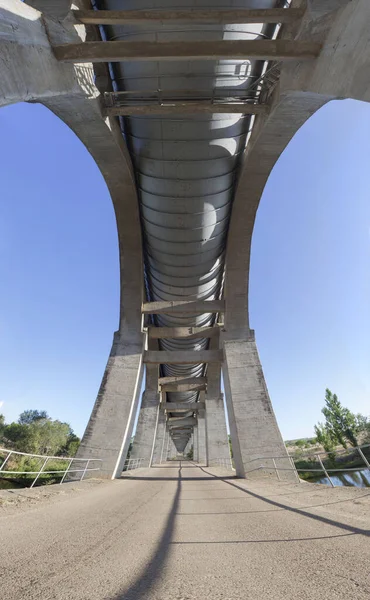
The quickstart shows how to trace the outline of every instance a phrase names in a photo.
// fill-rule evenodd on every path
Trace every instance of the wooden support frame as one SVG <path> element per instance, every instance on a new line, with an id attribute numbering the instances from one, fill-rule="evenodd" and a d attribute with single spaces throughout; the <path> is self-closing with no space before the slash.
<path id="1" fill-rule="evenodd" d="M 299 8 L 245 9 L 215 10 L 217 9 L 207 10 L 203 9 L 199 10 L 195 8 L 190 10 L 86 10 L 73 10 L 73 15 L 80 23 L 94 25 L 137 25 L 154 23 L 165 24 L 169 22 L 182 23 L 214 23 L 218 24 L 257 23 L 291 23 L 302 17 L 305 9 Z"/>
<path id="2" fill-rule="evenodd" d="M 314 59 L 319 55 L 322 45 L 316 42 L 277 39 L 273 40 L 231 40 L 186 42 L 188 41 L 172 42 L 137 42 L 115 41 L 95 41 L 57 45 L 52 48 L 58 61 L 76 63 L 86 63 L 136 61 L 174 61 L 230 59 L 245 60 L 249 58 L 263 60 L 297 60 Z"/>

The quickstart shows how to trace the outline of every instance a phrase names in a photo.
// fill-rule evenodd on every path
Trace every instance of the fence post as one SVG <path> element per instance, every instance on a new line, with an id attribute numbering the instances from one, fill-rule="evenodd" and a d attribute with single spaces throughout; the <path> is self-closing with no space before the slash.
<path id="1" fill-rule="evenodd" d="M 294 470 L 296 477 L 297 478 L 299 483 L 302 483 L 302 481 L 299 476 L 298 472 L 295 466 L 294 460 L 292 456 L 289 456 L 289 457 L 292 467 Z"/>
<path id="2" fill-rule="evenodd" d="M 61 481 L 60 484 L 62 484 L 63 483 L 67 473 L 68 472 L 71 465 L 74 459 L 72 458 L 69 462 L 68 466 L 65 471 Z"/>
<path id="3" fill-rule="evenodd" d="M 363 452 L 362 451 L 360 447 L 357 447 L 358 452 L 359 450 L 360 455 L 364 461 L 368 469 L 370 469 L 370 464 L 367 459 Z"/>
<path id="4" fill-rule="evenodd" d="M 47 457 L 42 466 L 36 477 L 30 487 L 32 489 L 35 484 L 49 459 L 49 457 Z"/>
<path id="5" fill-rule="evenodd" d="M 85 467 L 85 468 L 81 477 L 80 481 L 82 481 L 86 473 L 89 463 L 91 459 L 87 459 L 87 461 Z"/>
<path id="6" fill-rule="evenodd" d="M 329 481 L 332 487 L 335 487 L 326 469 L 325 468 L 323 463 L 319 454 L 315 455 L 317 456 L 323 471 L 324 471 L 325 475 Z"/>
<path id="7" fill-rule="evenodd" d="M 276 459 L 272 458 L 273 465 L 277 476 L 278 481 L 280 481 L 280 477 L 278 471 L 275 460 Z"/>
<path id="8" fill-rule="evenodd" d="M 8 460 L 12 454 L 14 452 L 10 451 L 9 452 L 6 458 L 0 467 L 0 471 L 3 471 L 4 470 L 4 466 L 5 466 Z"/>

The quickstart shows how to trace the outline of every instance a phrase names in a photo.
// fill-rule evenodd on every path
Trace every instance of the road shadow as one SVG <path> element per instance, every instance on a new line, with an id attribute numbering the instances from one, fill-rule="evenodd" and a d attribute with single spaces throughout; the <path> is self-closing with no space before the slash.
<path id="1" fill-rule="evenodd" d="M 360 528 L 319 515 L 309 513 L 304 510 L 286 505 L 246 489 L 228 480 L 224 479 L 225 483 L 243 492 L 251 497 L 258 499 L 276 507 L 298 514 L 307 518 L 340 528 L 349 532 L 370 537 L 370 530 Z M 209 472 L 202 467 L 198 467 L 206 474 L 213 476 L 213 474 Z M 321 506 L 326 506 L 322 502 Z M 223 479 L 222 477 L 218 479 Z"/>
<path id="2" fill-rule="evenodd" d="M 149 592 L 162 572 L 168 557 L 169 550 L 173 542 L 174 529 L 176 516 L 179 504 L 180 497 L 183 478 L 182 477 L 182 467 L 180 462 L 177 480 L 178 481 L 176 491 L 168 518 L 161 538 L 158 545 L 153 553 L 152 557 L 147 566 L 142 571 L 134 583 L 127 589 L 115 596 L 114 600 L 138 600 L 147 598 Z"/>

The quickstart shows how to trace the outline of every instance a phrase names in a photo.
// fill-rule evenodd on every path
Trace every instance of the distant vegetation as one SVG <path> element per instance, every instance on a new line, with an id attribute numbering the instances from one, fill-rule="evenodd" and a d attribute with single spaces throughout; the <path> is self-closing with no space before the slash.
<path id="1" fill-rule="evenodd" d="M 327 452 L 332 452 L 339 446 L 346 449 L 348 445 L 355 447 L 361 444 L 365 444 L 370 443 L 370 418 L 360 414 L 355 414 L 341 404 L 336 394 L 334 394 L 328 389 L 326 389 L 325 396 L 325 405 L 321 411 L 325 417 L 325 421 L 317 423 L 314 427 L 316 436 L 311 438 L 304 438 L 292 440 L 288 440 L 284 443 L 290 447 L 294 446 L 298 449 L 312 449 L 313 446 L 320 446 Z"/>
<path id="2" fill-rule="evenodd" d="M 0 415 L 0 447 L 26 453 L 32 454 L 73 457 L 78 449 L 80 440 L 74 433 L 69 424 L 58 420 L 54 420 L 49 417 L 46 411 L 28 410 L 20 414 L 18 421 L 7 424 L 3 415 Z M 31 472 L 40 470 L 40 459 L 13 455 L 6 465 L 6 471 L 24 471 Z M 65 469 L 69 461 L 51 460 L 47 464 L 48 471 Z M 34 476 L 20 475 L 11 475 L 12 480 L 25 485 L 33 480 Z M 40 478 L 40 483 L 53 483 L 61 478 L 57 475 L 45 475 Z M 5 453 L 0 453 L 0 466 L 6 457 Z M 10 479 L 5 470 L 0 476 Z"/>
<path id="3" fill-rule="evenodd" d="M 359 445 L 370 444 L 370 418 L 360 414 L 355 414 L 341 404 L 336 394 L 326 388 L 325 397 L 325 406 L 321 409 L 326 421 L 317 423 L 314 428 L 317 437 L 291 440 L 285 442 L 291 454 L 298 469 L 318 469 L 318 464 L 314 454 L 323 450 L 329 454 L 326 458 L 322 457 L 323 463 L 327 469 L 334 468 L 342 469 L 349 468 L 364 468 L 364 462 L 356 448 Z M 315 474 L 308 472 L 300 472 L 300 477 L 307 479 L 313 478 Z M 370 460 L 370 449 L 364 449 L 365 456 Z"/>

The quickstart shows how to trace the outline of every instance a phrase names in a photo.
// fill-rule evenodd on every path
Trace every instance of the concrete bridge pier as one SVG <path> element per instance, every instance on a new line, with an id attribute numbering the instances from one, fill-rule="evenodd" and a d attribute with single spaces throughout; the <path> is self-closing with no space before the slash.
<path id="1" fill-rule="evenodd" d="M 118 331 L 114 335 L 112 348 L 93 410 L 80 445 L 77 456 L 96 458 L 105 458 L 100 476 L 110 478 L 119 475 L 122 471 L 131 439 L 135 416 L 138 404 L 142 378 L 142 347 L 125 339 L 124 333 Z"/>
<path id="2" fill-rule="evenodd" d="M 204 465 L 208 465 L 207 451 L 206 428 L 206 421 L 205 410 L 203 409 L 198 411 L 197 425 L 198 435 L 198 460 L 199 464 Z"/>
<path id="3" fill-rule="evenodd" d="M 279 457 L 279 468 L 291 469 L 286 448 L 279 429 L 267 388 L 255 341 L 253 331 L 250 338 L 246 340 L 224 341 L 224 347 L 225 361 L 223 369 L 224 383 L 228 409 L 230 430 L 236 473 L 239 477 L 261 475 L 260 471 L 256 470 L 262 463 L 269 467 L 263 472 L 275 476 L 272 460 L 256 460 L 267 457 Z M 295 472 L 289 470 L 281 472 L 281 479 L 293 480 L 296 478 Z"/>
<path id="4" fill-rule="evenodd" d="M 152 459 L 152 465 L 160 464 L 163 460 L 163 455 L 165 447 L 166 439 L 166 419 L 164 411 L 160 409 L 160 404 L 159 406 L 158 415 L 156 429 L 156 434 L 154 442 L 153 454 Z"/>
<path id="5" fill-rule="evenodd" d="M 209 466 L 216 465 L 219 459 L 230 459 L 229 446 L 226 425 L 226 418 L 223 399 L 221 392 L 221 363 L 208 364 L 207 371 L 207 390 L 205 394 L 206 416 L 207 463 Z M 219 338 L 211 339 L 210 348 L 219 348 Z"/>
<path id="6" fill-rule="evenodd" d="M 132 458 L 138 458 L 143 459 L 143 466 L 151 466 L 158 434 L 158 428 L 160 408 L 160 394 L 158 388 L 159 368 L 159 364 L 146 364 L 145 368 L 146 374 L 146 381 L 145 390 L 142 396 L 142 401 L 135 435 L 131 455 Z M 154 350 L 159 346 L 155 341 L 150 340 L 150 348 Z"/>
<path id="7" fill-rule="evenodd" d="M 198 423 L 194 426 L 193 433 L 193 458 L 194 462 L 198 462 L 199 459 L 198 454 Z"/>

